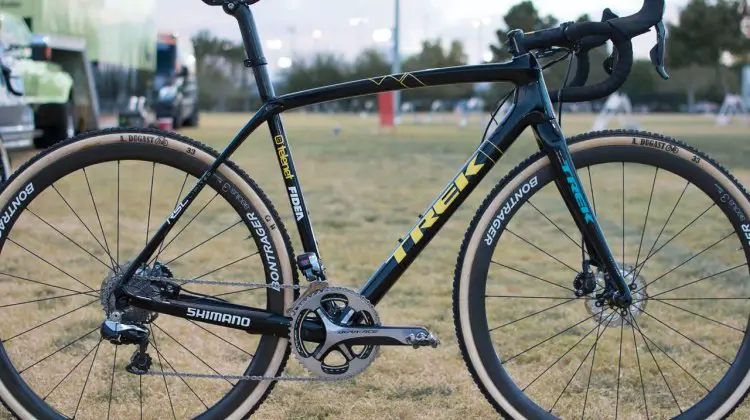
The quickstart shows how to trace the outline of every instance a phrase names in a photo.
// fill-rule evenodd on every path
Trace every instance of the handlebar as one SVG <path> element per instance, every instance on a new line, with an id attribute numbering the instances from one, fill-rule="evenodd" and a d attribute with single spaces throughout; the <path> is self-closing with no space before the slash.
<path id="1" fill-rule="evenodd" d="M 547 49 L 553 47 L 561 47 L 575 49 L 577 60 L 576 74 L 570 85 L 559 92 L 552 92 L 550 96 L 553 102 L 576 102 L 592 100 L 606 97 L 620 88 L 627 78 L 632 67 L 633 57 L 631 38 L 649 31 L 652 26 L 657 27 L 657 44 L 651 52 L 651 59 L 660 75 L 664 78 L 668 77 L 663 67 L 664 47 L 664 30 L 662 20 L 666 0 L 644 0 L 641 10 L 631 16 L 619 17 L 608 9 L 604 10 L 601 22 L 566 23 L 556 28 L 547 29 L 524 34 L 519 31 L 512 36 L 510 48 L 512 52 L 524 53 L 530 50 Z M 589 51 L 604 44 L 608 40 L 612 40 L 614 47 L 613 54 L 605 63 L 605 69 L 611 76 L 596 85 L 585 86 L 590 69 Z"/>

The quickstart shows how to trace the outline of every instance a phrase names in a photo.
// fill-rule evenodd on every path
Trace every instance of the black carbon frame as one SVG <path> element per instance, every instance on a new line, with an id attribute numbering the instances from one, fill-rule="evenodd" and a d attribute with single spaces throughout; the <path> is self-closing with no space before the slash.
<path id="1" fill-rule="evenodd" d="M 484 177 L 512 145 L 526 128 L 531 127 L 541 150 L 547 154 L 555 171 L 558 189 L 583 236 L 592 261 L 612 275 L 612 284 L 622 296 L 630 296 L 629 290 L 612 255 L 582 187 L 564 137 L 556 120 L 539 63 L 532 54 L 516 56 L 510 62 L 462 66 L 418 71 L 377 77 L 276 96 L 266 66 L 258 33 L 249 7 L 242 4 L 230 13 L 237 19 L 261 98 L 265 103 L 234 138 L 178 205 L 123 274 L 122 281 L 127 282 L 142 265 L 146 263 L 213 174 L 258 127 L 268 124 L 304 251 L 320 255 L 288 141 L 285 135 L 280 115 L 283 111 L 323 102 L 382 92 L 449 84 L 485 82 L 513 82 L 516 86 L 512 108 L 494 131 L 482 142 L 453 179 L 423 214 L 415 225 L 361 289 L 360 293 L 374 304 L 379 302 Z M 251 318 L 247 327 L 200 319 L 195 320 L 243 330 L 253 333 L 288 337 L 289 318 L 269 311 L 208 299 L 169 299 L 157 301 L 129 294 L 118 287 L 117 296 L 138 307 L 187 319 L 188 307 Z M 311 324 L 305 334 L 314 339 L 320 338 L 320 328 Z"/>

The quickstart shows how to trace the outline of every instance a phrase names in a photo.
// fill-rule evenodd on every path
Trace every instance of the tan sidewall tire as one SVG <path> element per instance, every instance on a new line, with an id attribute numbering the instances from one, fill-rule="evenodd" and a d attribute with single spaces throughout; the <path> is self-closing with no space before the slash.
<path id="1" fill-rule="evenodd" d="M 550 164 L 549 158 L 539 154 L 529 159 L 518 168 L 512 178 L 501 181 L 496 189 L 491 192 L 480 209 L 466 234 L 456 269 L 454 300 L 457 332 L 464 357 L 478 385 L 488 399 L 495 401 L 503 415 L 516 419 L 526 418 L 508 400 L 496 386 L 485 368 L 479 355 L 479 350 L 472 335 L 469 300 L 470 282 L 470 272 L 480 243 L 486 231 L 501 207 L 533 174 Z M 652 139 L 658 142 L 667 142 L 676 149 L 662 152 L 689 161 L 710 175 L 735 199 L 746 215 L 750 215 L 750 202 L 741 186 L 707 157 L 677 141 L 648 133 L 619 131 L 611 132 L 589 133 L 570 140 L 570 151 L 575 160 L 576 152 L 610 146 L 650 147 L 632 143 L 638 138 Z M 732 411 L 744 398 L 750 386 L 750 372 L 748 372 L 737 388 L 709 418 L 714 419 L 722 418 Z M 694 161 L 696 156 L 700 156 L 699 164 Z"/>
<path id="2" fill-rule="evenodd" d="M 148 130 L 131 131 L 114 129 L 95 133 L 90 133 L 60 144 L 41 153 L 17 171 L 0 193 L 0 208 L 5 208 L 6 204 L 41 170 L 52 162 L 75 153 L 84 149 L 131 141 L 150 142 L 155 146 L 155 153 L 180 153 L 199 160 L 208 165 L 214 162 L 216 153 L 206 146 L 175 133 L 165 133 Z M 296 273 L 291 264 L 291 249 L 288 238 L 281 222 L 261 191 L 246 181 L 246 175 L 242 175 L 229 164 L 223 164 L 216 173 L 238 188 L 251 203 L 276 249 L 283 284 L 292 285 L 296 280 Z M 243 419 L 262 402 L 268 390 L 276 382 L 263 380 L 238 407 L 226 419 Z M 287 339 L 278 339 L 273 355 L 263 376 L 277 376 L 287 360 L 289 347 Z M 24 406 L 16 400 L 4 383 L 0 382 L 0 397 L 7 407 L 17 416 L 24 419 L 34 418 Z M 295 298 L 295 292 L 291 289 L 284 289 L 284 309 L 290 308 Z"/>

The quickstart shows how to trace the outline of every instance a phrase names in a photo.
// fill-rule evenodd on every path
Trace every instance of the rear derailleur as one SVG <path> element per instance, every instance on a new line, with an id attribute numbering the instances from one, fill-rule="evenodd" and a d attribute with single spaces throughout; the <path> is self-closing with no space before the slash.
<path id="1" fill-rule="evenodd" d="M 118 271 L 112 273 L 103 281 L 101 291 L 101 302 L 107 318 L 100 327 L 101 338 L 115 345 L 136 345 L 137 347 L 126 368 L 128 372 L 138 375 L 142 375 L 148 373 L 153 360 L 147 352 L 149 342 L 150 332 L 147 325 L 155 320 L 158 314 L 150 311 L 132 306 L 123 298 L 118 299 L 115 292 L 120 285 L 120 275 L 125 267 L 121 267 Z M 181 289 L 180 285 L 170 280 L 172 276 L 171 269 L 157 261 L 152 266 L 140 268 L 130 282 L 122 287 L 130 293 L 154 299 L 160 299 L 164 297 L 173 297 L 179 294 Z"/>
<path id="2" fill-rule="evenodd" d="M 149 341 L 150 331 L 145 325 L 138 325 L 124 324 L 120 322 L 122 314 L 115 310 L 101 326 L 100 331 L 102 338 L 115 345 L 138 345 L 125 369 L 130 373 L 138 375 L 143 375 L 149 372 L 152 362 L 152 358 L 147 352 L 148 345 Z"/>

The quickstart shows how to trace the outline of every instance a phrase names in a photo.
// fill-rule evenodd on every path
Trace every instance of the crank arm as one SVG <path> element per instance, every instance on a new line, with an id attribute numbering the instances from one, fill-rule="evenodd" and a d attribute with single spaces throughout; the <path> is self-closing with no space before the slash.
<path id="1" fill-rule="evenodd" d="M 393 346 L 412 346 L 415 348 L 426 346 L 437 347 L 440 343 L 439 339 L 425 327 L 413 326 L 370 327 L 360 326 L 358 327 L 347 327 L 335 333 L 336 338 L 340 339 L 339 343 L 344 343 L 352 345 L 370 345 Z"/>
<path id="2" fill-rule="evenodd" d="M 440 343 L 438 338 L 424 327 L 414 326 L 397 327 L 377 326 L 340 326 L 324 314 L 322 310 L 317 310 L 318 314 L 323 322 L 326 333 L 326 339 L 316 350 L 315 354 L 321 356 L 328 353 L 330 349 L 341 344 L 356 345 L 411 346 L 415 348 L 428 345 L 436 348 Z"/>

